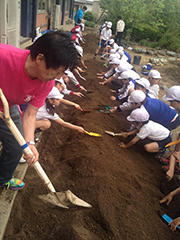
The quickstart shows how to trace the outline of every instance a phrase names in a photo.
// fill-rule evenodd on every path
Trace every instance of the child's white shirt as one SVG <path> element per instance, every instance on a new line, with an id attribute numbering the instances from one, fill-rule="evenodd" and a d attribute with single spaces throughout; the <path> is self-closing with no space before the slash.
<path id="1" fill-rule="evenodd" d="M 153 121 L 149 120 L 149 122 L 141 127 L 138 133 L 137 134 L 138 137 L 143 140 L 144 139 L 147 137 L 148 138 L 152 140 L 159 141 L 166 139 L 169 136 L 170 132 L 167 128 L 166 128 L 160 124 Z"/>
<path id="2" fill-rule="evenodd" d="M 46 103 L 44 103 L 44 105 L 40 108 L 39 108 L 37 113 L 36 116 L 36 120 L 45 120 L 46 118 L 52 120 L 57 120 L 59 118 L 58 114 L 54 113 L 54 114 L 53 116 L 48 113 L 46 109 Z"/>
<path id="3" fill-rule="evenodd" d="M 106 28 L 103 28 L 101 32 L 101 40 L 105 40 L 105 41 L 110 37 L 112 36 L 112 30 L 110 29 L 107 30 Z"/>

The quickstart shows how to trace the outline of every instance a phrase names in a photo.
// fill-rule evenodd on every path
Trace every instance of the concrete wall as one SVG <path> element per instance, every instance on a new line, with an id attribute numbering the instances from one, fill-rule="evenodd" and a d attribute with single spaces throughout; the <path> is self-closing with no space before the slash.
<path id="1" fill-rule="evenodd" d="M 36 27 L 40 27 L 41 31 L 47 30 L 48 28 L 48 13 L 37 13 L 36 26 Z"/>

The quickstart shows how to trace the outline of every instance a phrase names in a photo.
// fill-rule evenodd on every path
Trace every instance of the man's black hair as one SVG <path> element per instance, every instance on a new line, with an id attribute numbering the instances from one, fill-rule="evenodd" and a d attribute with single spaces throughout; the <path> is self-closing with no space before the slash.
<path id="1" fill-rule="evenodd" d="M 72 41 L 69 34 L 61 31 L 52 31 L 50 32 L 45 34 L 40 37 L 34 42 L 30 48 L 30 53 L 33 60 L 35 60 L 38 55 L 40 53 L 44 55 L 47 69 L 51 68 L 56 69 L 57 69 L 61 66 L 63 66 L 67 68 L 69 67 L 72 69 L 77 65 L 77 61 L 76 50 Z"/>
<path id="2" fill-rule="evenodd" d="M 83 8 L 86 12 L 87 8 L 85 5 Z"/>
<path id="3" fill-rule="evenodd" d="M 121 19 L 121 16 L 119 14 L 118 19 Z"/>

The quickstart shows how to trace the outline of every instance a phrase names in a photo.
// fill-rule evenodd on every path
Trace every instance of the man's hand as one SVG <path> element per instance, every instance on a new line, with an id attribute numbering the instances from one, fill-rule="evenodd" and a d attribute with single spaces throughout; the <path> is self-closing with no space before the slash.
<path id="1" fill-rule="evenodd" d="M 27 162 L 29 166 L 33 166 L 33 165 L 37 160 L 38 162 L 39 154 L 35 146 L 33 145 L 29 145 L 30 150 L 32 151 L 33 155 L 29 154 L 30 155 L 24 155 L 24 157 L 22 158 L 26 159 Z"/>

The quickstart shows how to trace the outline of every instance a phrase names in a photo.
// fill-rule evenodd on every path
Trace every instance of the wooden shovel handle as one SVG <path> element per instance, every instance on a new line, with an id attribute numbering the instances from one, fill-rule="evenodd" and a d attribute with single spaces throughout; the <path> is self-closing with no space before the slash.
<path id="1" fill-rule="evenodd" d="M 19 144 L 23 150 L 26 155 L 30 155 L 29 154 L 33 155 L 32 151 L 31 150 L 25 140 L 16 126 L 12 120 L 9 113 L 9 106 L 7 101 L 2 91 L 2 89 L 0 89 L 0 97 L 2 101 L 4 109 L 4 114 L 1 113 L 1 118 L 3 115 L 3 119 L 8 127 Z M 33 166 L 38 174 L 45 184 L 50 191 L 51 192 L 56 192 L 50 180 L 46 174 L 38 161 L 33 165 Z"/>

